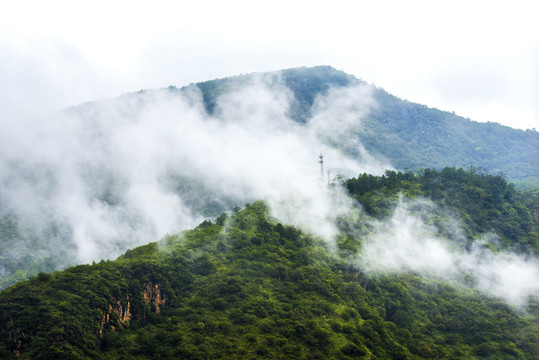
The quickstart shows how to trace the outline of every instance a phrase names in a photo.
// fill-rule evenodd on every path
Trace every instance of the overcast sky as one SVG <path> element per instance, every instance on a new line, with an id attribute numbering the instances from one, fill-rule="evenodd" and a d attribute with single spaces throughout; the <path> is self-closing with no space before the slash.
<path id="1" fill-rule="evenodd" d="M 533 1 L 299 1 L 132 1 L 0 1 L 0 121 L 11 121 L 21 116 L 35 116 L 88 101 L 143 89 L 176 86 L 243 73 L 267 71 L 299 66 L 330 65 L 383 88 L 399 97 L 456 113 L 477 121 L 492 121 L 518 128 L 539 128 L 539 22 Z"/>

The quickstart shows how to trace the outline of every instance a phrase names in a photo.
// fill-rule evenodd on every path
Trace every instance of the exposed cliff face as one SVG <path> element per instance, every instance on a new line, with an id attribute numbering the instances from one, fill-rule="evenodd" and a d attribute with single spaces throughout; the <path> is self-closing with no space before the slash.
<path id="1" fill-rule="evenodd" d="M 104 311 L 100 326 L 99 337 L 102 338 L 105 327 L 109 326 L 114 330 L 116 326 L 121 327 L 127 327 L 132 317 L 131 308 L 131 301 L 129 295 L 126 295 L 125 299 L 113 299 L 113 304 L 109 304 L 109 309 Z"/>
<path id="2" fill-rule="evenodd" d="M 150 281 L 146 286 L 143 294 L 145 302 L 152 307 L 152 310 L 155 310 L 156 313 L 160 313 L 161 307 L 165 305 L 167 299 L 165 295 L 161 291 L 158 283 L 154 284 Z"/>
<path id="3" fill-rule="evenodd" d="M 109 311 L 116 315 L 118 325 L 121 327 L 128 325 L 131 318 L 132 317 L 130 309 L 131 307 L 131 302 L 128 294 L 125 301 L 117 300 L 115 306 L 109 304 Z"/>
<path id="4" fill-rule="evenodd" d="M 103 332 L 105 327 L 110 321 L 110 317 L 108 313 L 106 312 L 104 312 L 103 317 L 101 321 L 99 333 L 99 337 L 102 338 L 103 336 Z"/>
<path id="5" fill-rule="evenodd" d="M 14 327 L 13 321 L 11 317 L 7 325 L 8 333 L 8 339 L 10 343 L 9 346 L 11 354 L 19 358 L 22 346 L 24 342 L 26 342 L 27 338 L 26 334 L 18 328 Z"/>
<path id="6" fill-rule="evenodd" d="M 109 308 L 103 311 L 103 315 L 101 319 L 99 333 L 99 337 L 102 338 L 105 329 L 109 327 L 114 330 L 118 327 L 128 327 L 130 322 L 133 318 L 137 319 L 144 318 L 144 313 L 140 312 L 138 316 L 134 315 L 132 311 L 132 299 L 128 294 L 124 298 L 116 299 L 112 298 L 112 304 L 109 304 Z M 162 292 L 159 283 L 148 282 L 145 286 L 142 295 L 146 304 L 150 305 L 152 311 L 156 313 L 160 313 L 162 307 L 166 304 L 167 298 Z"/>

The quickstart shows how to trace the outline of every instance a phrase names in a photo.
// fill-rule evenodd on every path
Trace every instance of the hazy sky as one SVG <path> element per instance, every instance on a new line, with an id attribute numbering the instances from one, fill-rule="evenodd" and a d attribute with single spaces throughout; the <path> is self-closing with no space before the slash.
<path id="1" fill-rule="evenodd" d="M 267 71 L 299 66 L 330 65 L 383 88 L 399 97 L 449 111 L 479 121 L 492 121 L 519 128 L 539 128 L 539 26 L 533 1 L 290 1 L 130 1 L 1 1 L 0 6 L 0 122 L 21 116 L 34 116 L 83 102 L 147 88 L 175 86 L 243 73 Z"/>

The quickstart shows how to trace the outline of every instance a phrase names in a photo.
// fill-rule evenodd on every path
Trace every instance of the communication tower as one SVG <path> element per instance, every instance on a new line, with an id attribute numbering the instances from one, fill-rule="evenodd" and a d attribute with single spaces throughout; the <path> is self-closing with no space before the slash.
<path id="1" fill-rule="evenodd" d="M 321 154 L 319 155 L 320 171 L 320 175 L 321 179 L 324 179 L 324 163 L 323 158 L 325 157 Z"/>

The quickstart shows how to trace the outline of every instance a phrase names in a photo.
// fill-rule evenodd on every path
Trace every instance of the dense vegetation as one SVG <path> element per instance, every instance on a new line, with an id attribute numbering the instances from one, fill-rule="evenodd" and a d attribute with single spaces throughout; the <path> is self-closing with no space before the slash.
<path id="1" fill-rule="evenodd" d="M 196 228 L 126 252 L 118 260 L 78 266 L 50 274 L 41 273 L 0 293 L 0 358 L 15 356 L 40 359 L 117 358 L 184 358 L 195 359 L 218 358 L 454 359 L 492 358 L 531 359 L 539 352 L 539 331 L 536 304 L 530 303 L 526 317 L 501 301 L 439 280 L 422 278 L 412 273 L 374 275 L 363 271 L 361 265 L 350 265 L 346 258 L 361 242 L 360 238 L 342 237 L 338 243 L 341 251 L 330 252 L 325 242 L 272 219 L 264 203 L 256 202 L 229 215 L 223 214 L 213 222 L 205 221 Z M 470 171 L 449 168 L 441 171 L 423 170 L 420 174 L 387 172 L 383 177 L 363 175 L 343 183 L 372 215 L 381 218 L 387 215 L 397 194 L 430 196 L 441 205 L 450 207 L 466 219 L 466 230 L 471 237 L 489 226 L 482 223 L 481 212 L 469 206 L 470 196 L 479 196 L 474 205 L 500 222 L 491 228 L 502 233 L 508 247 L 536 251 L 536 244 L 512 244 L 512 232 L 505 234 L 504 220 L 520 222 L 511 226 L 529 236 L 537 227 L 537 208 L 528 208 L 527 197 L 499 177 L 480 175 Z M 500 214 L 528 210 L 530 225 Z M 493 212 L 501 206 L 499 214 Z"/>
<path id="2" fill-rule="evenodd" d="M 443 211 L 450 211 L 459 219 L 468 239 L 472 241 L 475 234 L 493 232 L 500 236 L 501 242 L 492 245 L 500 249 L 510 249 L 514 251 L 537 255 L 539 254 L 539 192 L 535 191 L 521 192 L 500 176 L 481 174 L 474 168 L 468 170 L 447 167 L 440 171 L 432 169 L 424 169 L 417 173 L 388 171 L 383 176 L 379 177 L 364 173 L 357 177 L 345 181 L 344 184 L 350 193 L 364 208 L 372 216 L 384 216 L 388 214 L 400 193 L 410 197 L 426 196 L 441 206 Z"/>
<path id="3" fill-rule="evenodd" d="M 440 169 L 446 166 L 468 167 L 473 166 L 490 174 L 501 174 L 522 189 L 539 188 L 539 133 L 534 130 L 517 130 L 494 123 L 478 123 L 451 113 L 442 111 L 399 99 L 379 88 L 375 93 L 375 97 L 380 106 L 376 107 L 365 121 L 361 131 L 358 135 L 369 151 L 381 154 L 387 158 L 399 169 L 409 168 L 414 171 L 424 168 L 433 168 Z"/>

